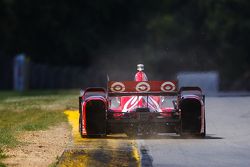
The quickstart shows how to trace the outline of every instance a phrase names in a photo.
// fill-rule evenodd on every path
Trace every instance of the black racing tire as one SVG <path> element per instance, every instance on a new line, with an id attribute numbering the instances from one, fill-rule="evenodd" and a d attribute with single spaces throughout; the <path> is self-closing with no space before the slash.
<path id="1" fill-rule="evenodd" d="M 179 133 L 182 138 L 191 138 L 189 137 L 194 138 L 205 138 L 206 136 L 206 121 L 204 121 L 204 132 L 202 133 L 184 133 L 180 130 L 182 129 L 180 129 Z"/>
<path id="2" fill-rule="evenodd" d="M 188 98 L 190 99 L 185 99 L 181 100 L 180 104 L 181 114 L 180 131 L 180 135 L 183 137 L 194 137 L 198 136 L 201 137 L 205 135 L 205 133 L 200 133 L 200 130 L 202 126 L 201 119 L 201 109 L 202 105 L 200 101 L 196 99 Z"/>

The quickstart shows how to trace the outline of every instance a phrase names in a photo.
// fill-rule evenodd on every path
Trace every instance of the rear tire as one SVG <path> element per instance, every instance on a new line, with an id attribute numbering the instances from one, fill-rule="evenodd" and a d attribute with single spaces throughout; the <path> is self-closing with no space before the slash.
<path id="1" fill-rule="evenodd" d="M 105 136 L 106 134 L 106 111 L 105 104 L 103 101 L 99 100 L 91 100 L 86 103 L 85 113 L 86 119 L 86 126 L 87 136 L 90 137 L 98 137 Z"/>
<path id="2" fill-rule="evenodd" d="M 205 131 L 203 132 L 205 133 L 200 133 L 202 125 L 201 116 L 201 107 L 202 109 L 201 103 L 199 100 L 195 99 L 182 99 L 180 103 L 181 115 L 180 134 L 183 137 L 190 137 L 188 136 L 195 137 L 205 137 L 206 133 Z M 204 122 L 204 130 L 205 130 L 206 126 L 205 128 L 205 120 Z"/>

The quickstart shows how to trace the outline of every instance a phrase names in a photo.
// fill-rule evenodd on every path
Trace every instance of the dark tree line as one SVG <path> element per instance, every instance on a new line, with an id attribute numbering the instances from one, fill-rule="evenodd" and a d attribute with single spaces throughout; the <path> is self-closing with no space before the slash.
<path id="1" fill-rule="evenodd" d="M 181 70 L 219 70 L 222 81 L 222 88 L 227 89 L 250 89 L 249 83 L 250 77 L 250 49 L 249 45 L 250 39 L 250 1 L 246 0 L 125 0 L 47 0 L 0 0 L 0 55 L 6 57 L 12 57 L 18 53 L 25 53 L 35 62 L 56 65 L 76 65 L 88 69 L 92 67 L 95 71 L 99 68 L 107 71 L 121 67 L 127 67 L 132 68 L 138 61 L 146 64 L 151 75 L 158 74 L 160 78 L 164 78 L 166 74 L 170 76 Z"/>

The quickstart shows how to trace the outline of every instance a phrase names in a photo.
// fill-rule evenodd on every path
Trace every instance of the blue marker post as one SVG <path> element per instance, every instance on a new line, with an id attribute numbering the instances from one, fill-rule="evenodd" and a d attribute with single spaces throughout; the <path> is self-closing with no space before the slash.
<path id="1" fill-rule="evenodd" d="M 14 84 L 14 90 L 19 91 L 24 91 L 28 89 L 29 85 L 29 71 L 28 69 L 29 65 L 29 61 L 25 55 L 26 54 L 18 54 L 14 59 L 14 80 L 13 78 Z"/>

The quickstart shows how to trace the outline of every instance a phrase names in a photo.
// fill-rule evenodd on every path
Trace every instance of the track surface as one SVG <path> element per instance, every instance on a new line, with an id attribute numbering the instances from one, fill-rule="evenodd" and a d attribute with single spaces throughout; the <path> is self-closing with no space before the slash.
<path id="1" fill-rule="evenodd" d="M 206 99 L 206 111 L 207 137 L 204 139 L 182 139 L 177 136 L 159 136 L 153 139 L 141 139 L 137 140 L 138 148 L 143 148 L 148 151 L 145 157 L 146 161 L 142 161 L 142 166 L 177 167 L 194 167 L 198 166 L 211 167 L 226 167 L 230 166 L 245 167 L 250 167 L 250 97 L 235 97 L 229 98 L 224 97 L 218 98 L 211 97 Z"/>
<path id="2" fill-rule="evenodd" d="M 58 166 L 106 166 L 133 166 L 186 167 L 193 167 L 200 166 L 209 167 L 213 166 L 224 167 L 233 166 L 246 167 L 250 167 L 250 97 L 208 97 L 206 100 L 206 111 L 207 137 L 203 139 L 188 138 L 184 139 L 174 134 L 162 134 L 144 139 L 140 139 L 132 140 L 123 135 L 114 136 L 110 136 L 104 139 L 82 139 L 77 136 L 77 131 L 74 127 L 78 127 L 77 122 L 73 127 L 73 134 L 72 144 L 65 152 L 61 158 Z"/>

